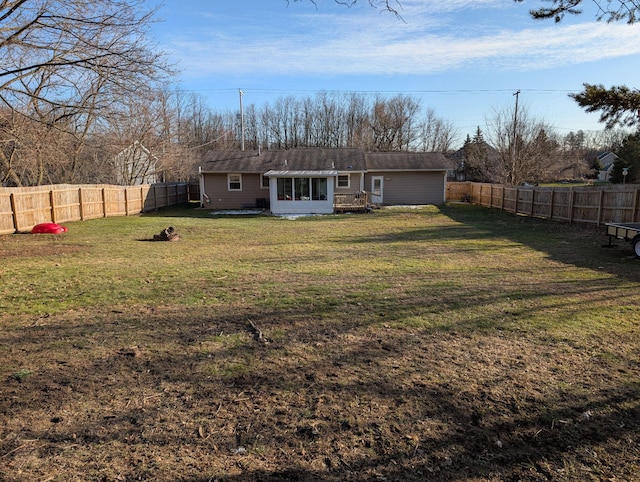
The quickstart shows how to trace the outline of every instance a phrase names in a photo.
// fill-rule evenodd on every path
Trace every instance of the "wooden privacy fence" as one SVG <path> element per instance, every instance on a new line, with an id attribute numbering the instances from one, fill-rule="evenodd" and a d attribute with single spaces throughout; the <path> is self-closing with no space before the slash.
<path id="1" fill-rule="evenodd" d="M 99 185 L 60 185 L 17 188 L 0 188 L 0 234 L 28 231 L 37 224 L 49 222 L 59 223 L 105 217 L 131 215 L 189 201 L 191 196 L 189 183 L 165 183 L 161 184 L 134 186 Z"/>
<path id="2" fill-rule="evenodd" d="M 582 187 L 528 187 L 465 182 L 461 183 L 447 183 L 447 201 L 466 201 L 483 206 L 501 209 L 516 214 L 568 222 L 591 223 L 599 225 L 605 223 L 632 223 L 640 221 L 640 185 L 618 185 Z"/>

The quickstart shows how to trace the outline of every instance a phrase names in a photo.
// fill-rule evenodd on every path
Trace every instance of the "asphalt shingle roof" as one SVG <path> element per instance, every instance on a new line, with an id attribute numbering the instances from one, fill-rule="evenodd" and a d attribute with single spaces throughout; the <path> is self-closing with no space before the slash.
<path id="1" fill-rule="evenodd" d="M 434 152 L 372 152 L 366 154 L 366 164 L 369 171 L 392 170 L 412 171 L 429 170 L 445 170 L 453 168 L 453 164 L 442 153 Z"/>
<path id="2" fill-rule="evenodd" d="M 205 172 L 248 172 L 263 173 L 270 170 L 294 170 L 298 171 L 313 170 L 366 171 L 364 151 L 357 149 L 323 149 L 305 148 L 301 149 L 250 151 L 210 151 L 205 157 L 205 162 L 201 169 Z"/>
<path id="3" fill-rule="evenodd" d="M 342 172 L 352 171 L 356 172 L 390 170 L 417 171 L 424 170 L 445 170 L 453 168 L 453 163 L 440 153 L 426 152 L 378 152 L 366 153 L 360 149 L 352 148 L 301 148 L 299 149 L 278 150 L 212 151 L 208 152 L 202 167 L 202 172 L 227 172 L 264 173 L 271 170 L 280 171 L 286 170 L 297 171 L 319 171 L 336 170 Z"/>

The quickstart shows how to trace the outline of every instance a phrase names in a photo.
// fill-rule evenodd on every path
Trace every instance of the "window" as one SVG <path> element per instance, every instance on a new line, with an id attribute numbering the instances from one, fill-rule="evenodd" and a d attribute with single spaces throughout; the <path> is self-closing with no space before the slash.
<path id="1" fill-rule="evenodd" d="M 242 175 L 240 174 L 228 174 L 227 178 L 228 182 L 228 190 L 231 191 L 242 191 Z"/>
<path id="2" fill-rule="evenodd" d="M 269 177 L 268 177 L 261 175 L 261 189 L 269 189 Z"/>
<path id="3" fill-rule="evenodd" d="M 348 175 L 338 175 L 337 182 L 337 187 L 340 188 L 349 188 L 350 186 L 350 175 L 346 174 Z"/>
<path id="4" fill-rule="evenodd" d="M 310 178 L 295 178 L 295 200 L 310 200 Z"/>
<path id="5" fill-rule="evenodd" d="M 277 178 L 277 196 L 278 200 L 287 201 L 291 200 L 304 201 L 314 200 L 315 201 L 323 201 L 327 200 L 328 182 L 327 178 Z"/>
<path id="6" fill-rule="evenodd" d="M 277 178 L 277 196 L 278 200 L 293 200 L 293 178 Z"/>
<path id="7" fill-rule="evenodd" d="M 312 190 L 312 200 L 327 200 L 327 178 L 311 178 Z"/>

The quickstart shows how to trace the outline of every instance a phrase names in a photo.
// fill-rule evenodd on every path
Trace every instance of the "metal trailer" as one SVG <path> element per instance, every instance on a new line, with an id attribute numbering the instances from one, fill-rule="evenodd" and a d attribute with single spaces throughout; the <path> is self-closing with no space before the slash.
<path id="1" fill-rule="evenodd" d="M 635 256 L 640 259 L 640 223 L 606 223 L 606 233 L 609 237 L 609 246 L 614 246 L 614 239 L 621 239 L 630 242 L 632 245 Z"/>

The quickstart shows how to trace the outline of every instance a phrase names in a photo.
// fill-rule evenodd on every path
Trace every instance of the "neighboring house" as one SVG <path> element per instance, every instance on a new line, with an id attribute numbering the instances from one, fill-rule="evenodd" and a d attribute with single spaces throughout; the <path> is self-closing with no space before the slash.
<path id="1" fill-rule="evenodd" d="M 615 162 L 618 158 L 618 156 L 612 152 L 608 151 L 610 152 L 605 152 L 598 155 L 597 159 L 601 168 L 598 174 L 598 180 L 607 182 L 610 181 L 611 172 L 612 172 Z"/>
<path id="2" fill-rule="evenodd" d="M 143 145 L 138 141 L 135 142 L 115 156 L 114 160 L 114 164 L 116 175 L 116 183 L 120 185 L 139 185 L 156 183 L 160 181 L 156 170 L 158 159 Z"/>
<path id="3" fill-rule="evenodd" d="M 316 213 L 333 213 L 335 196 L 368 192 L 372 203 L 379 204 L 440 204 L 445 202 L 445 177 L 450 162 L 440 153 L 415 153 L 411 152 L 367 153 L 359 149 L 347 148 L 330 149 L 314 148 L 298 149 L 254 151 L 213 151 L 207 154 L 205 165 L 200 168 L 201 205 L 206 208 L 227 210 L 252 207 L 269 208 L 273 214 Z"/>

